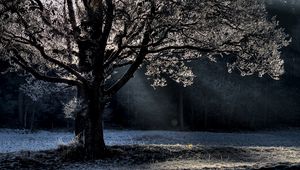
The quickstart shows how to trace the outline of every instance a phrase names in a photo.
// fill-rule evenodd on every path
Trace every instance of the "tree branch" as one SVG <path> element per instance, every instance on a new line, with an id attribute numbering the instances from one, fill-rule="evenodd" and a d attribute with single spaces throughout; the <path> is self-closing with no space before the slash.
<path id="1" fill-rule="evenodd" d="M 143 62 L 145 58 L 148 53 L 148 49 L 147 44 L 150 42 L 151 26 L 150 26 L 153 20 L 153 15 L 155 12 L 155 8 L 153 8 L 154 6 L 152 1 L 152 6 L 150 15 L 148 17 L 149 20 L 148 21 L 146 24 L 145 29 L 146 30 L 143 37 L 142 44 L 141 48 L 136 58 L 136 59 L 131 65 L 125 74 L 113 85 L 107 90 L 105 90 L 105 94 L 109 96 L 111 96 L 113 95 L 127 83 L 133 76 L 133 75 L 139 67 Z"/>
<path id="2" fill-rule="evenodd" d="M 88 84 L 88 81 L 81 75 L 75 70 L 69 66 L 58 60 L 51 57 L 47 55 L 44 49 L 45 48 L 37 44 L 31 44 L 38 49 L 43 58 L 50 62 L 59 66 L 66 70 L 70 73 L 74 75 L 81 81 L 83 82 L 81 83 Z"/>
<path id="3" fill-rule="evenodd" d="M 136 59 L 131 65 L 130 67 L 124 75 L 113 85 L 107 90 L 105 92 L 106 95 L 111 96 L 113 95 L 127 83 L 133 76 L 133 75 L 135 72 L 139 67 L 142 63 L 144 59 L 148 52 L 148 51 L 147 47 L 143 47 L 142 47 L 139 53 L 139 54 Z M 146 33 L 142 44 L 146 45 L 150 40 L 149 35 L 149 33 Z"/>
<path id="4" fill-rule="evenodd" d="M 71 86 L 82 86 L 82 84 L 78 81 L 74 80 L 70 80 L 62 78 L 54 77 L 47 76 L 40 73 L 36 70 L 30 66 L 29 65 L 18 53 L 17 50 L 12 50 L 13 54 L 14 52 L 15 57 L 12 58 L 13 61 L 20 66 L 26 71 L 34 76 L 36 79 L 49 82 L 56 83 L 62 83 L 67 84 Z"/>
<path id="5" fill-rule="evenodd" d="M 44 7 L 41 1 L 39 0 L 31 0 L 31 2 L 34 2 L 38 4 L 36 5 L 38 5 L 40 10 L 43 11 L 44 9 Z"/>
<path id="6" fill-rule="evenodd" d="M 75 13 L 72 0 L 66 0 L 67 2 L 68 13 L 70 20 L 70 22 L 74 33 L 76 30 L 77 25 L 76 20 Z"/>
<path id="7" fill-rule="evenodd" d="M 194 50 L 206 53 L 212 52 L 216 52 L 217 50 L 215 49 L 205 48 L 189 45 L 184 45 L 182 46 L 170 46 L 164 47 L 157 49 L 153 50 L 149 50 L 149 53 L 156 53 L 168 50 L 172 50 L 185 49 Z"/>
<path id="8" fill-rule="evenodd" d="M 104 48 L 105 50 L 105 48 L 107 41 L 108 38 L 111 30 L 114 17 L 113 13 L 114 7 L 113 2 L 112 4 L 112 0 L 106 0 L 107 9 L 105 21 L 105 24 L 102 37 L 100 43 L 103 45 L 105 45 Z"/>

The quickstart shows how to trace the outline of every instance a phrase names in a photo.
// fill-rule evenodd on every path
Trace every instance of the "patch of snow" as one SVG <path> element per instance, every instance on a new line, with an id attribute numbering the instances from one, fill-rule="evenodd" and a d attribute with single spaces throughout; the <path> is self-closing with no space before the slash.
<path id="1" fill-rule="evenodd" d="M 26 150 L 35 151 L 51 149 L 55 148 L 59 145 L 61 144 L 68 143 L 73 137 L 72 133 L 62 132 L 58 132 L 40 131 L 31 133 L 23 130 L 17 130 L 4 129 L 0 130 L 0 153 L 4 153 L 20 151 Z"/>
<path id="2" fill-rule="evenodd" d="M 140 144 L 187 144 L 215 146 L 270 146 L 274 147 L 276 146 L 295 147 L 300 146 L 300 130 L 286 131 L 268 131 L 262 132 L 240 133 L 225 133 L 203 132 L 190 132 L 168 131 L 117 131 L 109 130 L 104 132 L 106 141 L 107 145 L 117 145 Z"/>
<path id="3" fill-rule="evenodd" d="M 105 130 L 104 132 L 106 145 L 130 145 L 134 144 L 143 145 L 151 144 L 158 145 L 167 145 L 182 144 L 186 145 L 191 144 L 195 145 L 216 146 L 250 147 L 300 147 L 300 130 L 272 131 L 241 133 L 224 133 L 202 132 L 189 132 L 167 131 L 150 131 L 128 130 Z M 22 130 L 0 129 L 0 153 L 4 153 L 15 152 L 25 150 L 37 151 L 57 148 L 57 145 L 69 143 L 74 137 L 73 133 L 69 132 L 58 132 L 40 131 L 29 133 L 26 131 Z"/>

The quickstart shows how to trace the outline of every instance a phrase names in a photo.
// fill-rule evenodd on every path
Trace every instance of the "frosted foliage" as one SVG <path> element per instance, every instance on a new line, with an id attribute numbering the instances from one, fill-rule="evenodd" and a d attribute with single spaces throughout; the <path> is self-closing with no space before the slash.
<path id="1" fill-rule="evenodd" d="M 24 69 L 24 65 L 34 69 L 41 75 L 34 75 L 39 78 L 43 75 L 52 75 L 52 79 L 46 81 L 56 82 L 59 77 L 59 82 L 74 85 L 81 85 L 87 82 L 91 84 L 99 79 L 99 70 L 103 81 L 99 82 L 99 86 L 111 87 L 110 80 L 114 72 L 119 71 L 121 67 L 130 67 L 129 71 L 116 83 L 118 89 L 122 83 L 138 68 L 143 64 L 147 69 L 146 74 L 152 81 L 152 87 L 167 86 L 167 80 L 173 80 L 185 86 L 192 85 L 195 77 L 191 68 L 187 66 L 187 62 L 203 58 L 207 58 L 215 62 L 221 56 L 231 57 L 233 62 L 227 64 L 229 73 L 237 69 L 243 76 L 256 74 L 259 76 L 268 75 L 275 79 L 284 73 L 284 63 L 282 59 L 280 50 L 290 43 L 290 39 L 278 25 L 276 18 L 268 19 L 264 2 L 259 0 L 174 0 L 170 1 L 162 0 L 121 0 L 91 1 L 88 5 L 86 0 L 72 1 L 74 12 L 73 23 L 66 1 L 56 0 L 42 0 L 43 10 L 38 10 L 38 4 L 30 0 L 13 0 L 8 2 L 0 0 L 0 13 L 6 14 L 0 16 L 0 50 L 1 58 L 8 61 L 14 66 L 10 71 L 16 71 Z M 80 42 L 88 42 L 90 49 L 83 49 L 84 59 L 80 58 L 81 51 Z M 95 38 L 93 26 L 97 25 L 101 35 L 99 39 Z M 81 59 L 90 68 L 83 72 L 80 67 Z M 111 16 L 110 11 L 110 1 L 113 7 Z M 97 58 L 103 59 L 103 63 L 98 62 Z M 102 51 L 95 51 L 95 49 L 105 49 Z M 99 16 L 104 18 L 94 20 Z M 106 40 L 100 43 L 102 39 Z"/>
<path id="2" fill-rule="evenodd" d="M 184 87 L 188 86 L 193 84 L 194 75 L 191 69 L 192 68 L 187 67 L 184 62 L 180 61 L 177 60 L 179 59 L 175 57 L 171 58 L 166 58 L 162 57 L 150 62 L 147 66 L 147 70 L 146 75 L 150 77 L 153 77 L 154 81 L 152 85 L 154 87 L 158 86 L 162 87 L 167 85 L 167 81 L 166 80 L 163 76 L 167 76 L 174 80 L 174 81 L 178 83 L 182 83 Z"/>
<path id="3" fill-rule="evenodd" d="M 73 98 L 69 101 L 69 102 L 64 105 L 64 109 L 63 110 L 65 114 L 66 119 L 67 118 L 71 118 L 73 119 L 78 112 L 84 108 L 83 105 L 83 100 L 79 99 L 75 97 Z"/>
<path id="4" fill-rule="evenodd" d="M 154 85 L 160 77 L 168 72 L 171 77 L 175 77 L 176 82 L 181 82 L 185 85 L 190 85 L 192 80 L 193 75 L 190 70 L 186 71 L 184 64 L 179 64 L 183 67 L 176 67 L 170 70 L 169 67 L 181 60 L 186 60 L 207 57 L 212 61 L 216 61 L 216 57 L 225 54 L 232 54 L 236 61 L 228 64 L 229 73 L 234 69 L 240 70 L 242 76 L 257 73 L 260 77 L 266 74 L 277 80 L 284 72 L 284 63 L 280 56 L 281 54 L 279 49 L 288 45 L 290 41 L 284 33 L 282 29 L 277 28 L 278 24 L 274 18 L 268 22 L 266 11 L 263 2 L 259 2 L 254 0 L 246 1 L 241 0 L 233 1 L 200 1 L 177 1 L 177 4 L 170 1 L 162 2 L 160 8 L 163 12 L 153 25 L 164 25 L 167 27 L 161 27 L 161 32 L 153 39 L 159 39 L 164 29 L 174 29 L 174 31 L 170 31 L 166 38 L 161 45 L 160 49 L 167 49 L 163 52 L 158 52 L 147 58 L 149 64 L 147 75 L 154 77 Z M 190 76 L 176 76 L 180 70 L 185 70 L 185 74 Z M 176 47 L 186 47 L 185 50 Z M 152 50 L 157 50 L 157 47 Z M 168 48 L 171 46 L 175 48 Z"/>
<path id="5" fill-rule="evenodd" d="M 61 91 L 62 89 L 68 87 L 64 84 L 53 84 L 48 82 L 36 80 L 31 77 L 27 77 L 26 79 L 26 83 L 20 86 L 20 90 L 25 94 L 30 97 L 33 101 L 37 101 L 43 97 L 43 96 L 53 94 Z"/>
<path id="6" fill-rule="evenodd" d="M 75 45 L 72 41 L 72 37 L 68 35 L 69 25 L 63 16 L 64 14 L 63 1 L 58 0 L 42 1 L 45 9 L 44 11 L 34 10 L 32 6 L 33 6 L 31 1 L 19 1 L 15 0 L 10 2 L 6 3 L 7 7 L 11 7 L 18 12 L 7 15 L 5 16 L 9 18 L 2 19 L 0 29 L 2 33 L 1 38 L 6 42 L 9 38 L 10 41 L 2 45 L 6 48 L 1 48 L 2 54 L 5 54 L 5 50 L 9 51 L 13 49 L 17 49 L 20 55 L 29 65 L 29 66 L 34 68 L 41 73 L 51 72 L 56 72 L 58 77 L 61 77 L 69 79 L 74 79 L 74 76 L 70 74 L 60 67 L 47 59 L 41 54 L 42 52 L 54 59 L 63 63 L 76 64 L 78 61 L 77 57 L 71 58 L 67 53 L 67 39 L 69 39 L 71 48 L 76 51 Z M 2 59 L 10 61 L 13 57 L 7 54 L 2 56 Z M 21 68 L 14 62 L 10 62 L 14 67 Z M 0 10 L 2 10 L 3 4 L 0 5 Z M 61 32 L 61 30 L 66 30 L 66 32 Z M 44 47 L 41 51 L 39 47 Z M 4 3 L 1 0 L 0 3 Z"/>

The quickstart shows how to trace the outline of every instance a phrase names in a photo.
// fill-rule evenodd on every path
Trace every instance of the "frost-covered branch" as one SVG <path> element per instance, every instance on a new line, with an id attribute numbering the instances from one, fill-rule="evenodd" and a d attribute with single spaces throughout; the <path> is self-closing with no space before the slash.
<path id="1" fill-rule="evenodd" d="M 81 83 L 77 81 L 71 80 L 55 77 L 48 76 L 41 73 L 40 73 L 31 66 L 30 65 L 30 64 L 26 62 L 16 50 L 12 50 L 12 52 L 14 55 L 12 58 L 12 60 L 20 66 L 26 71 L 33 75 L 36 79 L 45 81 L 55 83 L 62 83 L 74 86 L 79 86 L 83 85 Z"/>
<path id="2" fill-rule="evenodd" d="M 77 81 L 87 86 L 102 87 L 107 87 L 108 95 L 115 93 L 131 78 L 136 70 L 143 64 L 147 68 L 146 75 L 153 80 L 152 86 L 167 86 L 167 77 L 185 86 L 193 84 L 194 75 L 191 68 L 185 62 L 205 58 L 216 61 L 219 56 L 231 57 L 232 62 L 227 64 L 229 73 L 236 69 L 243 75 L 249 75 L 258 74 L 259 76 L 268 75 L 277 80 L 284 72 L 284 63 L 282 59 L 280 50 L 289 44 L 290 40 L 281 28 L 275 18 L 269 19 L 264 3 L 257 0 L 230 0 L 226 1 L 218 0 L 179 0 L 175 1 L 155 0 L 129 0 L 125 1 L 115 0 L 67 0 L 63 1 L 57 0 L 13 0 L 8 3 L 4 0 L 0 0 L 1 28 L 0 26 L 1 52 L 5 60 L 12 60 L 4 54 L 7 48 L 26 49 L 33 55 L 23 56 L 24 60 L 32 65 L 40 65 L 38 72 L 45 74 L 50 70 L 61 78 Z M 129 69 L 123 73 L 123 77 L 119 77 L 117 82 L 107 81 L 121 66 Z M 149 34 L 147 44 L 144 40 L 146 32 Z"/>

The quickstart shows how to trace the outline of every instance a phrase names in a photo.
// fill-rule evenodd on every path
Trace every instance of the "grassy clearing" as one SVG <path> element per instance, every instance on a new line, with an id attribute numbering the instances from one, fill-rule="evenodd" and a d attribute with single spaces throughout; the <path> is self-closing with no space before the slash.
<path id="1" fill-rule="evenodd" d="M 300 168 L 300 148 L 292 147 L 206 147 L 202 145 L 125 145 L 121 146 L 112 146 L 108 148 L 111 154 L 107 157 L 99 160 L 91 161 L 68 160 L 61 157 L 67 148 L 63 148 L 55 150 L 32 152 L 27 151 L 2 154 L 0 156 L 0 169 L 233 169 L 249 169 L 270 168 L 276 167 L 280 169 L 287 169 Z"/>

